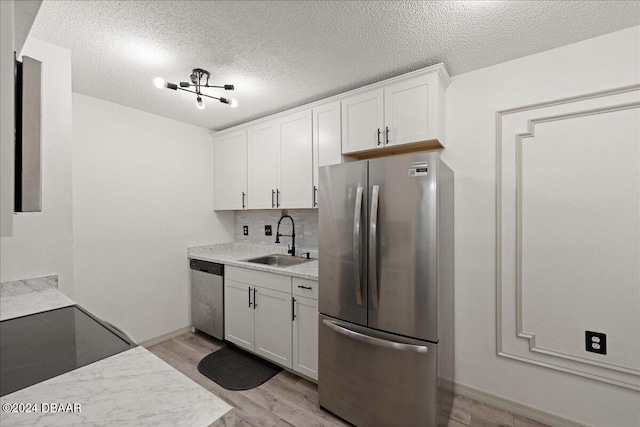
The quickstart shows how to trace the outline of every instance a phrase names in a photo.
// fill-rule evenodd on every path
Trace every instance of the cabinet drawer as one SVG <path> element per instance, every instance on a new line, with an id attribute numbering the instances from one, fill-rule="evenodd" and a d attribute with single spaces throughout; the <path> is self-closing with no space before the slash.
<path id="1" fill-rule="evenodd" d="M 318 300 L 318 282 L 316 281 L 301 278 L 293 277 L 292 280 L 292 291 L 293 295 L 301 296 Z"/>
<path id="2" fill-rule="evenodd" d="M 282 275 L 261 271 L 230 266 L 226 266 L 225 271 L 225 279 L 228 279 L 251 285 L 288 293 L 291 292 L 291 276 Z"/>

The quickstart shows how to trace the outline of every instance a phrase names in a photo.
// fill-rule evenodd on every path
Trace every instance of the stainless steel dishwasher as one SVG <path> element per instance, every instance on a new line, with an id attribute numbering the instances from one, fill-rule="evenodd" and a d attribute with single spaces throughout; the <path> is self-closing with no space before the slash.
<path id="1" fill-rule="evenodd" d="M 210 262 L 190 259 L 191 277 L 191 313 L 192 327 L 206 333 L 220 340 L 224 340 L 224 265 Z"/>

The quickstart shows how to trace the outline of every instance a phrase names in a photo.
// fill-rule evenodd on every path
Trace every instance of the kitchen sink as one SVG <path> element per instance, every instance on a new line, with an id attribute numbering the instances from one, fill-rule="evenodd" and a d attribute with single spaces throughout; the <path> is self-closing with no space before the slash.
<path id="1" fill-rule="evenodd" d="M 264 256 L 245 260 L 243 261 L 248 262 L 262 264 L 277 267 L 287 267 L 292 266 L 311 261 L 314 259 L 305 259 L 289 255 L 279 254 L 273 254 Z"/>

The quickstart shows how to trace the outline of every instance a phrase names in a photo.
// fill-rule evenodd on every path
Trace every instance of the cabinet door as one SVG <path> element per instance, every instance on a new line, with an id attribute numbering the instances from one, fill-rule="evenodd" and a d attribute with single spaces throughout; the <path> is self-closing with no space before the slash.
<path id="1" fill-rule="evenodd" d="M 383 144 L 383 128 L 384 124 L 383 113 L 383 89 L 375 89 L 342 100 L 342 154 L 373 149 Z"/>
<path id="2" fill-rule="evenodd" d="M 233 281 L 227 279 L 225 282 L 225 339 L 241 347 L 251 351 L 254 351 L 254 328 L 253 287 L 243 283 Z"/>
<path id="3" fill-rule="evenodd" d="M 317 199 L 318 195 L 315 192 L 319 191 L 318 186 L 318 168 L 324 166 L 342 163 L 341 142 L 341 113 L 340 102 L 334 102 L 313 109 L 313 178 L 313 186 L 314 192 L 313 203 L 313 207 L 317 207 Z"/>
<path id="4" fill-rule="evenodd" d="M 294 311 L 293 330 L 293 364 L 292 369 L 309 377 L 317 380 L 318 352 L 318 307 L 317 300 L 296 296 L 294 299 L 293 307 Z"/>
<path id="5" fill-rule="evenodd" d="M 247 148 L 246 129 L 219 137 L 214 139 L 214 210 L 236 210 L 246 208 L 247 178 Z"/>
<path id="6" fill-rule="evenodd" d="M 437 103 L 439 87 L 437 73 L 418 77 L 392 84 L 384 88 L 385 112 L 385 144 L 394 145 L 426 141 L 437 138 L 438 117 L 437 115 L 438 107 Z"/>
<path id="7" fill-rule="evenodd" d="M 270 209 L 275 206 L 275 192 L 277 188 L 277 172 L 279 167 L 280 155 L 280 149 L 277 122 L 273 121 L 268 121 L 252 127 L 248 128 L 247 132 L 248 170 L 248 200 L 247 204 L 249 209 Z"/>
<path id="8" fill-rule="evenodd" d="M 291 294 L 258 287 L 255 302 L 255 353 L 265 358 L 273 361 L 288 368 L 292 368 L 292 299 Z"/>
<path id="9" fill-rule="evenodd" d="M 280 181 L 280 208 L 311 208 L 313 203 L 312 162 L 312 126 L 311 109 L 305 111 L 288 115 L 279 119 L 281 170 Z"/>

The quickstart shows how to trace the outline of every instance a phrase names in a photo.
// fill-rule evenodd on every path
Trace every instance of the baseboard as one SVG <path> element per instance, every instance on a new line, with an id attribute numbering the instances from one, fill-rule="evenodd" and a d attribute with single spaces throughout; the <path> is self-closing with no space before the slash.
<path id="1" fill-rule="evenodd" d="M 508 411 L 513 413 L 539 422 L 547 425 L 563 427 L 584 427 L 585 425 L 569 419 L 508 399 L 459 383 L 455 383 L 454 389 L 456 395 L 469 398 L 494 407 Z"/>
<path id="2" fill-rule="evenodd" d="M 191 331 L 191 326 L 186 326 L 170 332 L 144 341 L 138 344 L 145 348 L 147 348 L 160 343 L 176 337 Z"/>

